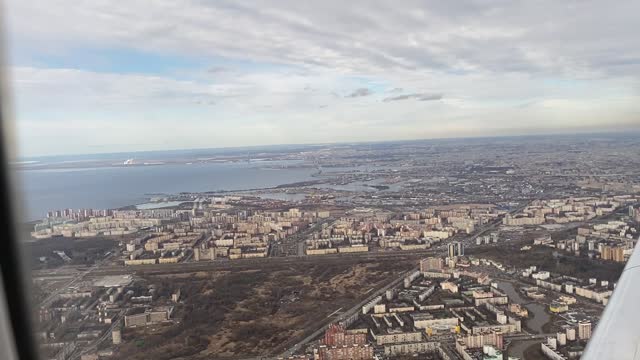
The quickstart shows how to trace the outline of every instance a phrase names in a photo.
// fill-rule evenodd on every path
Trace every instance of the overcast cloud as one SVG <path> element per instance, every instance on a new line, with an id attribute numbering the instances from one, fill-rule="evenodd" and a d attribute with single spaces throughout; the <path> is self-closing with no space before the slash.
<path id="1" fill-rule="evenodd" d="M 366 88 L 361 88 L 354 90 L 352 93 L 347 96 L 349 98 L 361 97 L 371 95 L 372 93 L 372 91 Z"/>
<path id="2" fill-rule="evenodd" d="M 397 101 L 404 100 L 413 99 L 421 101 L 428 101 L 441 100 L 444 95 L 442 94 L 417 93 L 416 93 L 412 94 L 407 94 L 395 96 L 384 98 L 384 102 L 393 101 Z"/>
<path id="3" fill-rule="evenodd" d="M 640 6 L 637 1 L 464 1 L 324 1 L 320 2 L 280 1 L 148 1 L 132 0 L 114 5 L 113 1 L 9 0 L 5 5 L 9 23 L 10 74 L 15 91 L 20 147 L 23 155 L 115 151 L 300 143 L 611 130 L 637 128 L 640 124 L 640 39 L 637 35 L 637 16 Z M 134 138 L 142 131 L 146 135 L 144 141 Z"/>

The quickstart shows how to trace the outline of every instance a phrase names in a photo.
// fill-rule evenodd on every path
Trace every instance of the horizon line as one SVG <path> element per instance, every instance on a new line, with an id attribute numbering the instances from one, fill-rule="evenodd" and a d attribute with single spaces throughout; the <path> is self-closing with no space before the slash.
<path id="1" fill-rule="evenodd" d="M 373 140 L 369 141 L 347 141 L 325 142 L 295 143 L 266 144 L 233 146 L 213 147 L 175 148 L 167 149 L 145 150 L 117 151 L 94 152 L 80 153 L 64 153 L 40 155 L 19 156 L 14 160 L 9 161 L 10 163 L 22 161 L 35 158 L 41 158 L 67 156 L 115 155 L 122 154 L 148 153 L 163 152 L 210 150 L 230 150 L 248 148 L 263 148 L 283 146 L 320 146 L 343 145 L 375 144 L 380 143 L 409 142 L 441 140 L 487 139 L 500 138 L 522 138 L 527 137 L 556 136 L 585 136 L 608 135 L 631 135 L 635 133 L 640 133 L 640 128 L 631 128 L 629 129 L 603 130 L 596 131 L 576 132 L 572 133 L 568 132 L 546 132 L 522 134 L 500 135 L 502 134 L 492 135 L 464 136 L 460 136 L 406 139 Z"/>

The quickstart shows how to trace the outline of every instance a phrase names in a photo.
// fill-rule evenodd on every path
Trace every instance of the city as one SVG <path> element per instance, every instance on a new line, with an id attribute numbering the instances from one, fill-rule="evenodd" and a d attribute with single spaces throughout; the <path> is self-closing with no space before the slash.
<path id="1" fill-rule="evenodd" d="M 0 155 L 7 170 L 1 180 L 3 237 L 0 255 L 0 360 L 637 360 L 640 332 L 640 251 L 636 252 L 640 235 L 640 38 L 637 33 L 640 2 L 632 1 L 379 0 L 215 0 L 135 0 L 120 2 L 97 0 L 0 0 Z"/>
<path id="2" fill-rule="evenodd" d="M 253 163 L 265 172 L 294 168 L 311 169 L 312 180 L 246 190 L 154 194 L 143 204 L 111 209 L 50 209 L 44 218 L 25 225 L 26 246 L 31 255 L 37 335 L 46 359 L 337 359 L 403 359 L 418 356 L 427 359 L 576 359 L 581 355 L 640 236 L 640 144 L 634 136 L 618 135 L 497 138 L 326 145 L 197 159 L 182 159 L 183 165 L 212 162 Z M 159 166 L 124 160 L 121 167 Z"/>

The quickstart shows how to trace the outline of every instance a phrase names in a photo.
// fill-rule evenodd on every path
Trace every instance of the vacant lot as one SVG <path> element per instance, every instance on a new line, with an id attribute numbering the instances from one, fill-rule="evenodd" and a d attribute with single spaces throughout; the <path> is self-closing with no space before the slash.
<path id="1" fill-rule="evenodd" d="M 125 344 L 120 347 L 117 356 L 123 359 L 169 359 L 179 357 L 194 359 L 229 358 L 257 355 L 277 354 L 330 319 L 328 315 L 339 309 L 348 309 L 363 299 L 370 290 L 382 286 L 416 264 L 412 262 L 380 261 L 355 264 L 311 264 L 305 263 L 285 266 L 267 271 L 258 270 L 203 272 L 166 276 L 154 276 L 146 279 L 157 286 L 160 297 L 167 296 L 176 288 L 181 287 L 184 302 L 176 307 L 176 323 L 169 326 L 124 331 Z"/>

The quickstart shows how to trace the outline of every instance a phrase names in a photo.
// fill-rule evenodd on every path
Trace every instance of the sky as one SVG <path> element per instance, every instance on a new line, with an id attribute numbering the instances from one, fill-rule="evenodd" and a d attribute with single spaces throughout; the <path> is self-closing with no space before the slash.
<path id="1" fill-rule="evenodd" d="M 285 144 L 295 144 L 558 133 L 621 131 L 640 128 L 640 38 L 637 34 L 638 1 L 559 1 L 463 0 L 459 1 L 281 0 L 240 1 L 170 0 L 139 1 L 9 0 L 4 2 L 7 25 L 7 76 L 11 85 L 19 155 L 25 156 Z"/>

